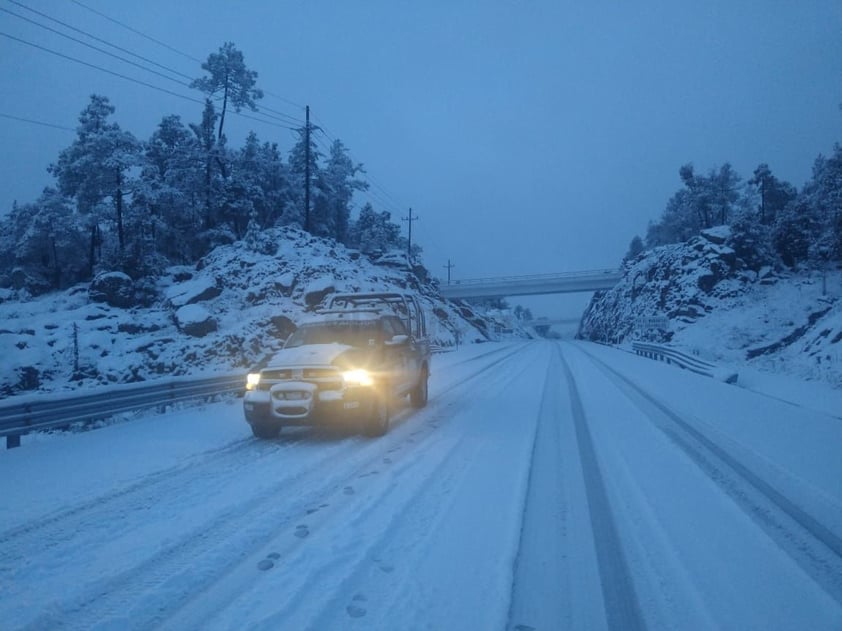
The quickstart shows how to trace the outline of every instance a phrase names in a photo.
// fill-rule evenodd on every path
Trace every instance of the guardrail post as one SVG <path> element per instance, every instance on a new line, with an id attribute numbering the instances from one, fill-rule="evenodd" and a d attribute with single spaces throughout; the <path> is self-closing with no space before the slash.
<path id="1" fill-rule="evenodd" d="M 6 448 L 9 449 L 15 448 L 20 446 L 20 442 L 21 438 L 20 435 L 8 435 L 6 438 Z"/>

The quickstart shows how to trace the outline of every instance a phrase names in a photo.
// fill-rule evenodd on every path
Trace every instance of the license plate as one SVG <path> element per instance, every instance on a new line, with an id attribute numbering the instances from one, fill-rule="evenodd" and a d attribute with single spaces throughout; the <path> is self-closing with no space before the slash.
<path id="1" fill-rule="evenodd" d="M 304 392 L 289 391 L 285 393 L 285 398 L 288 400 L 300 400 L 305 398 Z"/>

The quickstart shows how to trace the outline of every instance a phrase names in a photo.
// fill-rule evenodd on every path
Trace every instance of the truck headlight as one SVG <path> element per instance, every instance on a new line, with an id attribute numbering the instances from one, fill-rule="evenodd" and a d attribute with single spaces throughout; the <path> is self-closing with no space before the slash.
<path id="1" fill-rule="evenodd" d="M 259 383 L 260 379 L 260 373 L 248 373 L 246 381 L 246 390 L 252 390 L 256 389 Z"/>
<path id="2" fill-rule="evenodd" d="M 352 370 L 343 372 L 343 379 L 347 385 L 356 386 L 369 386 L 373 385 L 373 381 L 369 372 L 363 369 Z"/>

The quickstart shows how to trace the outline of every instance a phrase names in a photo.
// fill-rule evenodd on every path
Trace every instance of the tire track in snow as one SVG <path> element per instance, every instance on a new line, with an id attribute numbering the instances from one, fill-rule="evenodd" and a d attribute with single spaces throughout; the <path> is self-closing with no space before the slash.
<path id="1" fill-rule="evenodd" d="M 573 605 L 570 590 L 571 575 L 568 534 L 568 500 L 565 496 L 565 489 L 561 424 L 566 421 L 563 415 L 563 401 L 558 386 L 563 382 L 558 353 L 554 352 L 548 364 L 537 425 L 533 440 L 524 506 L 522 512 L 522 525 L 515 566 L 506 628 L 515 631 L 572 627 Z"/>
<path id="2" fill-rule="evenodd" d="M 595 454 L 593 441 L 575 381 L 559 345 L 555 345 L 553 358 L 548 368 L 530 467 L 519 547 L 515 564 L 507 627 L 512 631 L 531 631 L 537 629 L 578 628 L 642 629 L 646 626 L 610 505 L 604 479 Z"/>
<path id="3" fill-rule="evenodd" d="M 676 413 L 667 405 L 584 349 L 579 349 L 643 412 L 645 417 L 677 446 L 763 530 L 835 601 L 842 604 L 842 538 L 828 528 L 796 502 L 742 463 L 702 431 Z"/>
<path id="4" fill-rule="evenodd" d="M 84 592 L 59 603 L 48 603 L 50 611 L 39 616 L 30 624 L 30 628 L 90 628 L 105 621 L 113 621 L 126 628 L 147 628 L 165 620 L 187 602 L 192 594 L 200 594 L 243 560 L 250 550 L 265 544 L 267 537 L 276 537 L 349 481 L 355 480 L 372 469 L 397 442 L 392 433 L 387 440 L 369 441 L 342 441 L 336 449 L 320 448 L 315 460 L 307 460 L 302 469 L 289 473 L 259 493 L 230 505 L 222 512 L 216 513 L 151 556 L 115 574 L 86 586 Z M 102 512 L 91 501 L 64 513 L 77 524 L 68 524 L 58 516 L 50 522 L 57 539 L 61 539 L 63 527 L 76 534 L 92 514 L 105 519 L 124 508 L 131 510 L 136 493 L 144 493 L 148 487 L 141 480 L 136 489 L 115 492 L 106 502 L 107 506 Z M 463 390 L 468 391 L 472 382 L 523 349 L 519 347 L 474 371 L 437 395 L 456 395 Z M 207 469 L 215 469 L 212 459 L 198 464 L 198 472 L 189 465 L 174 472 L 188 482 Z M 325 476 L 325 464 L 330 461 L 350 464 L 337 475 Z M 416 447 L 430 436 L 429 432 L 423 437 L 404 436 L 398 444 Z M 291 503 L 278 502 L 277 497 L 295 497 L 294 489 L 302 487 L 309 492 L 307 497 L 294 499 Z M 165 490 L 162 482 L 166 476 L 153 476 L 154 495 Z M 294 447 L 288 444 L 278 450 L 277 443 L 256 443 L 274 448 L 274 452 Z M 240 470 L 253 466 L 253 458 L 246 457 L 241 463 Z M 247 454 L 256 441 L 248 439 L 242 449 Z M 205 560 L 204 569 L 195 567 L 197 557 Z M 465 397 L 457 400 L 457 405 L 468 405 Z M 74 543 L 72 534 L 64 539 L 70 546 Z M 239 455 L 241 447 L 232 445 L 232 452 Z M 222 475 L 231 476 L 230 467 Z"/>
<path id="5" fill-rule="evenodd" d="M 571 409 L 586 491 L 595 544 L 608 627 L 613 630 L 633 631 L 646 628 L 612 512 L 605 485 L 595 452 L 592 438 L 573 374 L 559 347 L 559 353 L 570 396 Z"/>

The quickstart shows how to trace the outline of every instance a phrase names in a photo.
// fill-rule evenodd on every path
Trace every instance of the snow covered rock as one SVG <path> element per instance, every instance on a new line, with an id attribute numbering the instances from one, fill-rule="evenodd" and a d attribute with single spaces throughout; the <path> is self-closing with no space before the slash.
<path id="1" fill-rule="evenodd" d="M 279 340 L 280 339 L 285 339 L 296 330 L 297 326 L 290 318 L 282 315 L 278 315 L 270 317 L 270 322 Z"/>
<path id="2" fill-rule="evenodd" d="M 36 296 L 44 294 L 50 291 L 52 287 L 46 279 L 39 276 L 28 273 L 21 268 L 14 268 L 11 273 L 11 284 L 15 289 L 22 290 Z"/>
<path id="3" fill-rule="evenodd" d="M 411 267 L 408 261 L 406 252 L 399 250 L 392 250 L 376 257 L 375 262 L 379 265 L 390 266 L 395 268 L 407 270 L 411 268 Z"/>
<path id="4" fill-rule="evenodd" d="M 112 307 L 127 308 L 134 306 L 135 300 L 134 284 L 132 280 L 127 274 L 120 272 L 106 272 L 97 275 L 91 282 L 89 289 L 89 299 L 94 302 L 105 303 Z"/>
<path id="5" fill-rule="evenodd" d="M 700 233 L 703 238 L 712 243 L 718 245 L 723 245 L 731 238 L 731 231 L 730 226 L 724 225 L 722 226 L 717 226 L 703 230 Z"/>
<path id="6" fill-rule="evenodd" d="M 167 298 L 173 306 L 179 307 L 196 303 L 202 301 L 209 301 L 219 296 L 221 292 L 217 279 L 211 277 L 204 276 L 197 278 L 192 278 L 184 282 L 179 283 L 168 288 L 165 293 Z"/>
<path id="7" fill-rule="evenodd" d="M 330 275 L 314 279 L 309 282 L 304 291 L 303 296 L 305 302 L 308 307 L 314 307 L 320 304 L 326 296 L 336 291 L 334 278 Z"/>
<path id="8" fill-rule="evenodd" d="M 660 333 L 653 336 L 647 323 L 653 320 L 666 320 L 673 325 L 690 323 L 710 312 L 721 297 L 738 293 L 743 282 L 736 273 L 739 266 L 734 250 L 719 240 L 726 232 L 710 229 L 705 235 L 694 238 L 683 244 L 667 245 L 645 252 L 626 264 L 623 279 L 611 290 L 597 293 L 585 313 L 580 333 L 580 337 L 600 341 L 614 341 L 629 338 L 669 341 L 671 332 L 660 327 Z"/>
<path id="9" fill-rule="evenodd" d="M 178 328 L 186 334 L 195 337 L 203 337 L 217 330 L 218 326 L 217 322 L 204 307 L 194 304 L 183 306 L 176 311 L 175 316 Z"/>

